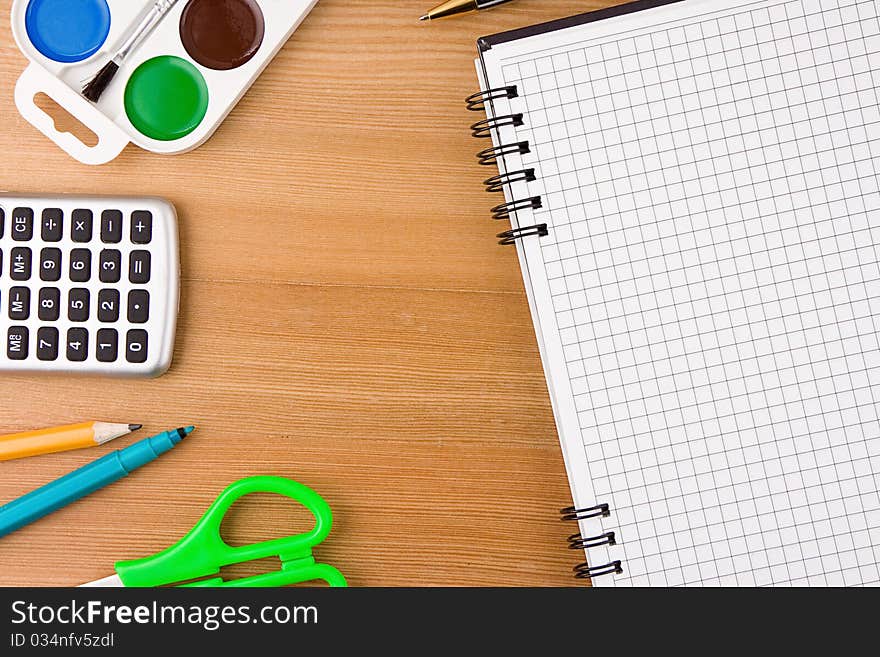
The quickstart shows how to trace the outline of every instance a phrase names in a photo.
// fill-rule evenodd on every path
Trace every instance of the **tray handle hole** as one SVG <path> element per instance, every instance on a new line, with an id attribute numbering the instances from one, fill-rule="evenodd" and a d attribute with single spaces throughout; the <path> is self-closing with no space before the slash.
<path id="1" fill-rule="evenodd" d="M 34 99 L 35 105 L 53 119 L 56 130 L 61 133 L 70 133 L 85 145 L 90 148 L 97 146 L 99 139 L 96 134 L 59 105 L 50 97 L 43 93 L 38 93 Z"/>

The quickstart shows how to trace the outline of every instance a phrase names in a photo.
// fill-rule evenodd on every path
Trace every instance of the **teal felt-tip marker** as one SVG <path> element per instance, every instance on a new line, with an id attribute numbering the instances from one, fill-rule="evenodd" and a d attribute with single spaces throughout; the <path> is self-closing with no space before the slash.
<path id="1" fill-rule="evenodd" d="M 175 447 L 187 436 L 194 431 L 194 426 L 170 431 L 139 441 L 124 449 L 115 451 L 5 505 L 0 508 L 0 538 L 123 478 L 137 469 L 155 460 Z"/>

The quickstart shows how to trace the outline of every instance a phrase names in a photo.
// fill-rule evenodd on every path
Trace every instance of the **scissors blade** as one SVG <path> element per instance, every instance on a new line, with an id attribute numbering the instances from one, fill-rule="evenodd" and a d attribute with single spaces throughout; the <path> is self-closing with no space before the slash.
<path id="1" fill-rule="evenodd" d="M 118 575 L 113 575 L 92 582 L 80 585 L 79 588 L 123 588 L 126 586 Z"/>

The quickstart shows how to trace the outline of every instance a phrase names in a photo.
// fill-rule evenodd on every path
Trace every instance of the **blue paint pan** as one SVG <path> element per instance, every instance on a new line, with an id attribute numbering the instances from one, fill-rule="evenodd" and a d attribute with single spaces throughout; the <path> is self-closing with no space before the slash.
<path id="1" fill-rule="evenodd" d="M 64 63 L 75 63 L 87 59 L 97 52 L 104 43 L 110 31 L 111 15 L 107 0 L 30 0 L 25 15 L 25 24 L 28 37 L 35 48 L 46 57 L 54 61 Z"/>

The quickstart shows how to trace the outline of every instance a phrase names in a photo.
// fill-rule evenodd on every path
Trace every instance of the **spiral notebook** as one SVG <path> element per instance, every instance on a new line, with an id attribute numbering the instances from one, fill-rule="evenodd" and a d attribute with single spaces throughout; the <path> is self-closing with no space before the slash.
<path id="1" fill-rule="evenodd" d="M 588 557 L 574 572 L 598 585 L 864 585 L 880 583 L 880 345 L 880 182 L 877 159 L 880 151 L 880 3 L 862 0 L 646 0 L 479 40 L 481 92 L 469 98 L 469 107 L 488 115 L 473 127 L 474 136 L 492 138 L 479 161 L 500 168 L 486 188 L 506 195 L 492 215 L 511 224 L 500 240 L 517 247 L 575 504 L 563 516 L 580 524 L 570 546 Z"/>

